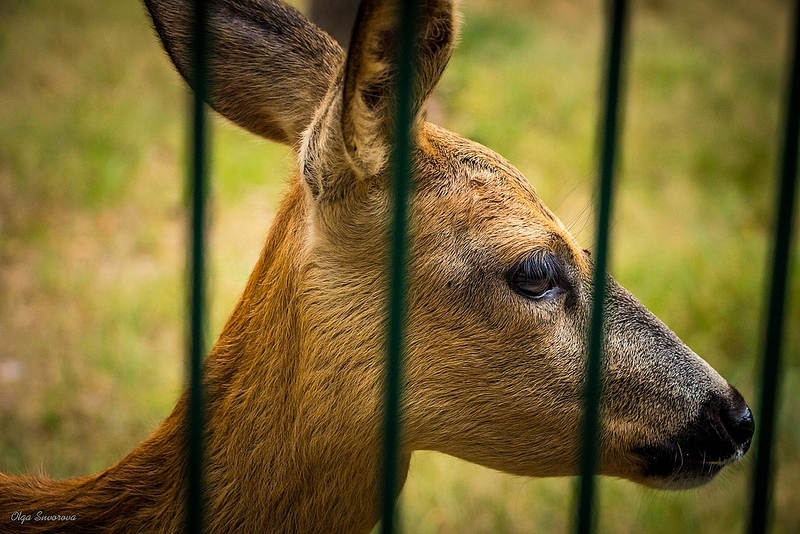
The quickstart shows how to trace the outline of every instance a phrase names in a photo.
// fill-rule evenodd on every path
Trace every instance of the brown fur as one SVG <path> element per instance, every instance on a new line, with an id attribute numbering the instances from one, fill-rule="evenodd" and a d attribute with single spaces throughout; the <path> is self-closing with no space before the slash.
<path id="1" fill-rule="evenodd" d="M 209 401 L 206 440 L 207 527 L 209 532 L 368 532 L 377 521 L 386 311 L 388 193 L 386 163 L 391 155 L 394 9 L 390 2 L 368 1 L 362 6 L 347 60 L 337 45 L 292 9 L 269 0 L 212 1 L 212 106 L 253 133 L 298 147 L 299 165 L 247 287 L 207 360 L 204 380 Z M 412 450 L 437 450 L 504 471 L 533 477 L 575 474 L 588 315 L 592 297 L 590 259 L 512 165 L 490 150 L 424 121 L 421 113 L 449 58 L 456 34 L 456 15 L 451 1 L 425 1 L 415 102 L 414 191 L 410 204 L 412 233 L 401 477 L 404 481 Z M 600 471 L 654 486 L 675 487 L 704 483 L 715 475 L 705 464 L 661 475 L 647 470 L 643 448 L 685 441 L 708 418 L 709 404 L 742 411 L 743 402 L 734 389 L 610 278 Z M 21 525 L 7 521 L 13 512 L 76 515 L 75 522 L 26 523 L 29 532 L 179 532 L 183 520 L 185 395 L 159 429 L 123 460 L 97 475 L 68 480 L 0 475 L 0 532 L 17 532 Z M 533 253 L 553 258 L 563 268 L 564 291 L 553 298 L 529 299 L 512 291 L 506 274 Z M 182 75 L 188 75 L 188 1 L 145 0 L 157 30 Z M 709 463 L 724 465 L 739 458 L 747 446 L 736 441 L 731 454 Z"/>

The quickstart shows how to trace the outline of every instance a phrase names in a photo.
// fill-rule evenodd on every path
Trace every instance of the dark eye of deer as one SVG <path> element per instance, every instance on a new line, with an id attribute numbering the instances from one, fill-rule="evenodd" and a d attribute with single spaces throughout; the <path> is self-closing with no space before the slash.
<path id="1" fill-rule="evenodd" d="M 508 278 L 508 282 L 511 288 L 521 296 L 538 301 L 552 298 L 561 293 L 562 289 L 559 285 L 560 271 L 558 263 L 554 257 L 536 255 L 523 261 L 510 271 Z"/>

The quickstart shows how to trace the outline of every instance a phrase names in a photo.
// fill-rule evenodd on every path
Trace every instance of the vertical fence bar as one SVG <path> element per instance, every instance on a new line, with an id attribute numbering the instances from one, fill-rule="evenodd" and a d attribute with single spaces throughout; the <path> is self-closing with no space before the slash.
<path id="1" fill-rule="evenodd" d="M 400 401 L 402 378 L 402 360 L 404 345 L 404 329 L 406 306 L 406 271 L 408 239 L 407 216 L 407 200 L 411 185 L 411 131 L 413 116 L 412 95 L 415 55 L 415 40 L 418 8 L 416 0 L 399 1 L 397 66 L 396 137 L 392 160 L 393 168 L 393 212 L 391 224 L 391 243 L 388 342 L 386 377 L 383 481 L 382 492 L 382 534 L 391 534 L 396 531 L 396 507 L 395 502 L 398 485 L 397 470 L 398 466 L 400 435 Z"/>
<path id="2" fill-rule="evenodd" d="M 191 195 L 189 268 L 190 272 L 189 291 L 190 309 L 188 351 L 189 409 L 187 431 L 187 486 L 186 531 L 191 534 L 202 532 L 203 522 L 203 479 L 203 451 L 204 417 L 202 379 L 202 362 L 205 354 L 206 300 L 205 275 L 205 255 L 206 251 L 205 222 L 207 187 L 207 128 L 205 104 L 208 80 L 207 58 L 208 46 L 208 35 L 206 30 L 207 0 L 194 0 L 193 73 L 194 97 L 192 103 L 191 162 L 189 175 L 189 190 Z"/>
<path id="3" fill-rule="evenodd" d="M 584 390 L 584 408 L 580 463 L 581 470 L 576 525 L 576 532 L 581 533 L 591 533 L 594 523 L 595 477 L 602 387 L 601 376 L 603 349 L 604 308 L 609 244 L 609 231 L 619 114 L 619 98 L 621 82 L 624 37 L 627 15 L 627 5 L 625 0 L 613 0 L 610 5 L 607 34 L 607 67 L 605 83 L 604 117 L 601 136 L 601 159 L 599 183 L 598 215 L 594 273 L 594 293 L 589 340 L 589 350 Z"/>
<path id="4" fill-rule="evenodd" d="M 764 533 L 767 528 L 772 489 L 772 456 L 779 384 L 779 377 L 790 253 L 798 166 L 798 147 L 800 131 L 800 1 L 795 6 L 793 45 L 790 49 L 789 74 L 787 85 L 785 125 L 777 202 L 778 211 L 775 226 L 772 263 L 772 273 L 768 301 L 768 313 L 764 346 L 761 389 L 757 434 L 757 452 L 753 475 L 749 528 L 751 533 L 758 534 Z"/>

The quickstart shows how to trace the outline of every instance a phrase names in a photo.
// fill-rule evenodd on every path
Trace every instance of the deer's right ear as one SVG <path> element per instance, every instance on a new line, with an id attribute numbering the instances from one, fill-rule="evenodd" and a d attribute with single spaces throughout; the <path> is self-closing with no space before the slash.
<path id="1" fill-rule="evenodd" d="M 380 173 L 389 155 L 395 134 L 395 120 L 398 50 L 400 39 L 398 34 L 399 0 L 362 0 L 349 50 L 345 71 L 341 125 L 346 150 L 357 169 L 367 176 Z M 411 97 L 416 126 L 422 119 L 421 115 L 427 100 L 435 88 L 451 56 L 456 34 L 456 9 L 452 0 L 419 0 L 414 81 Z"/>
<path id="2" fill-rule="evenodd" d="M 341 90 L 336 94 L 330 94 L 306 138 L 304 174 L 314 196 L 324 193 L 339 197 L 345 184 L 329 183 L 343 174 L 345 183 L 349 178 L 368 179 L 382 174 L 390 157 L 395 135 L 399 36 L 397 26 L 400 0 L 362 0 L 341 81 Z M 455 43 L 457 16 L 453 0 L 419 0 L 414 79 L 411 97 L 415 128 L 422 122 L 425 103 L 435 88 L 449 60 Z M 324 153 L 322 166 L 314 162 L 314 155 Z M 331 168 L 340 170 L 331 174 Z"/>
<path id="3" fill-rule="evenodd" d="M 291 7 L 275 0 L 209 0 L 208 28 L 210 36 L 209 59 L 210 75 L 209 102 L 219 113 L 255 134 L 298 147 L 303 133 L 344 62 L 344 53 L 335 41 Z M 192 60 L 191 50 L 193 13 L 191 0 L 144 0 L 155 27 L 171 59 L 183 77 L 191 84 Z"/>

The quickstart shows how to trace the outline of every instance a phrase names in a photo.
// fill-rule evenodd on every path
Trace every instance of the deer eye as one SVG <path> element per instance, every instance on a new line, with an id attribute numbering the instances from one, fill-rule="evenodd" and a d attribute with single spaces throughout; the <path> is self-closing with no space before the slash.
<path id="1" fill-rule="evenodd" d="M 524 297 L 538 301 L 553 298 L 563 291 L 560 282 L 563 278 L 560 264 L 556 258 L 550 254 L 537 253 L 522 261 L 508 273 L 508 283 L 515 292 Z"/>

